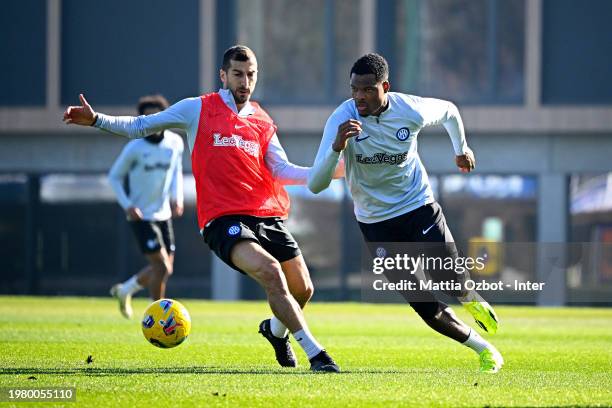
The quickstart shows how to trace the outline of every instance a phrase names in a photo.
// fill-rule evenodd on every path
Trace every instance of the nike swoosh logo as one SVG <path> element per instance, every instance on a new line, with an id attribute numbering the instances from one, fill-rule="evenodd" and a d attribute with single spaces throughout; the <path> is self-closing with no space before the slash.
<path id="1" fill-rule="evenodd" d="M 235 125 L 235 129 L 239 129 L 247 127 L 246 125 L 238 126 L 240 125 Z"/>
<path id="2" fill-rule="evenodd" d="M 360 133 L 360 135 L 358 135 L 355 139 L 356 142 L 359 142 L 367 139 L 371 136 L 369 135 L 365 135 L 365 137 L 359 137 L 363 134 Z"/>
<path id="3" fill-rule="evenodd" d="M 303 338 L 298 338 L 300 339 L 296 338 L 297 341 L 299 342 L 303 340 Z"/>
<path id="4" fill-rule="evenodd" d="M 434 227 L 436 225 L 435 223 L 433 224 L 426 229 L 424 230 L 422 230 L 422 234 L 424 235 L 428 233 L 430 229 Z"/>

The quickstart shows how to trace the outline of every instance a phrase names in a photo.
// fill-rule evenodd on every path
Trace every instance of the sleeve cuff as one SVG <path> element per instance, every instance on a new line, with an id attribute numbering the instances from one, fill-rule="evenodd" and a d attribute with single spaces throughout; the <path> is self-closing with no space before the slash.
<path id="1" fill-rule="evenodd" d="M 334 148 L 330 146 L 330 156 L 333 157 L 339 158 L 342 152 L 338 152 L 333 149 Z"/>
<path id="2" fill-rule="evenodd" d="M 91 126 L 96 128 L 100 128 L 102 121 L 102 116 L 104 116 L 103 114 L 97 113 L 96 112 L 95 120 L 93 124 Z"/>
<path id="3" fill-rule="evenodd" d="M 466 155 L 469 152 L 471 152 L 471 150 L 467 145 L 461 149 L 460 148 L 458 152 L 456 152 L 456 156 Z"/>

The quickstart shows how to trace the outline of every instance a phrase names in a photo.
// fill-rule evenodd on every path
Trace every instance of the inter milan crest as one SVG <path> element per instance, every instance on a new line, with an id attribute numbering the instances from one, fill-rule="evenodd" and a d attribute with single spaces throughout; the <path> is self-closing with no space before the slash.
<path id="1" fill-rule="evenodd" d="M 228 235 L 233 236 L 234 236 L 240 233 L 241 229 L 241 227 L 237 225 L 233 225 L 231 226 L 230 226 L 227 232 L 228 232 Z"/>
<path id="2" fill-rule="evenodd" d="M 406 127 L 402 127 L 396 132 L 396 136 L 398 140 L 403 141 L 407 140 L 410 136 L 410 130 Z"/>

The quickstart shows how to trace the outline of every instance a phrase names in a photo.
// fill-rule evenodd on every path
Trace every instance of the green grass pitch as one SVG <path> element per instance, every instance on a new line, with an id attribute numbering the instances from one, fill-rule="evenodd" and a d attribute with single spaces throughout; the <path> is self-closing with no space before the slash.
<path id="1" fill-rule="evenodd" d="M 395 406 L 612 406 L 612 309 L 497 307 L 502 324 L 497 335 L 487 337 L 500 349 L 506 360 L 505 368 L 497 375 L 478 374 L 478 358 L 472 351 L 437 334 L 425 326 L 408 306 L 400 305 L 331 304 L 315 303 L 308 306 L 307 315 L 312 330 L 344 370 L 340 375 L 310 373 L 304 354 L 294 346 L 300 360 L 299 369 L 277 368 L 270 345 L 256 332 L 259 322 L 271 313 L 264 302 L 217 303 L 187 299 L 182 301 L 191 313 L 193 324 L 191 336 L 182 346 L 168 350 L 158 349 L 145 342 L 137 318 L 129 322 L 120 316 L 112 299 L 84 298 L 0 297 L 0 387 L 29 387 L 74 386 L 77 390 L 77 405 L 101 407 L 210 406 L 296 406 L 388 407 Z M 140 297 L 134 304 L 138 317 L 148 303 Z M 454 308 L 465 321 L 472 322 L 462 309 Z M 14 406 L 42 406 L 38 403 L 19 403 Z M 89 354 L 94 358 L 92 363 L 85 362 Z"/>

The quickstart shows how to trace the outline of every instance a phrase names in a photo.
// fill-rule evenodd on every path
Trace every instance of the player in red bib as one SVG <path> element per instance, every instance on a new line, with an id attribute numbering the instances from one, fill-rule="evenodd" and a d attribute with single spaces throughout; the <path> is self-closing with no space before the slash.
<path id="1" fill-rule="evenodd" d="M 283 184 L 306 184 L 310 169 L 290 163 L 278 140 L 275 123 L 258 104 L 249 100 L 257 81 L 257 59 L 248 47 L 238 45 L 228 49 L 224 54 L 220 75 L 223 87 L 219 92 L 182 100 L 163 111 L 156 114 L 134 117 L 117 117 L 95 112 L 81 94 L 81 106 L 69 106 L 64 113 L 64 122 L 88 126 L 92 126 L 131 138 L 140 138 L 167 128 L 179 128 L 186 131 L 192 159 L 192 168 L 196 183 L 198 220 L 201 234 L 208 245 L 221 259 L 233 268 L 252 277 L 265 289 L 274 317 L 261 322 L 259 332 L 273 345 L 279 365 L 293 367 L 298 363 L 289 342 L 288 331 L 292 333 L 308 357 L 313 371 L 339 372 L 338 366 L 309 331 L 302 310 L 313 294 L 313 286 L 306 265 L 296 242 L 282 221 L 287 218 L 290 202 Z"/>

